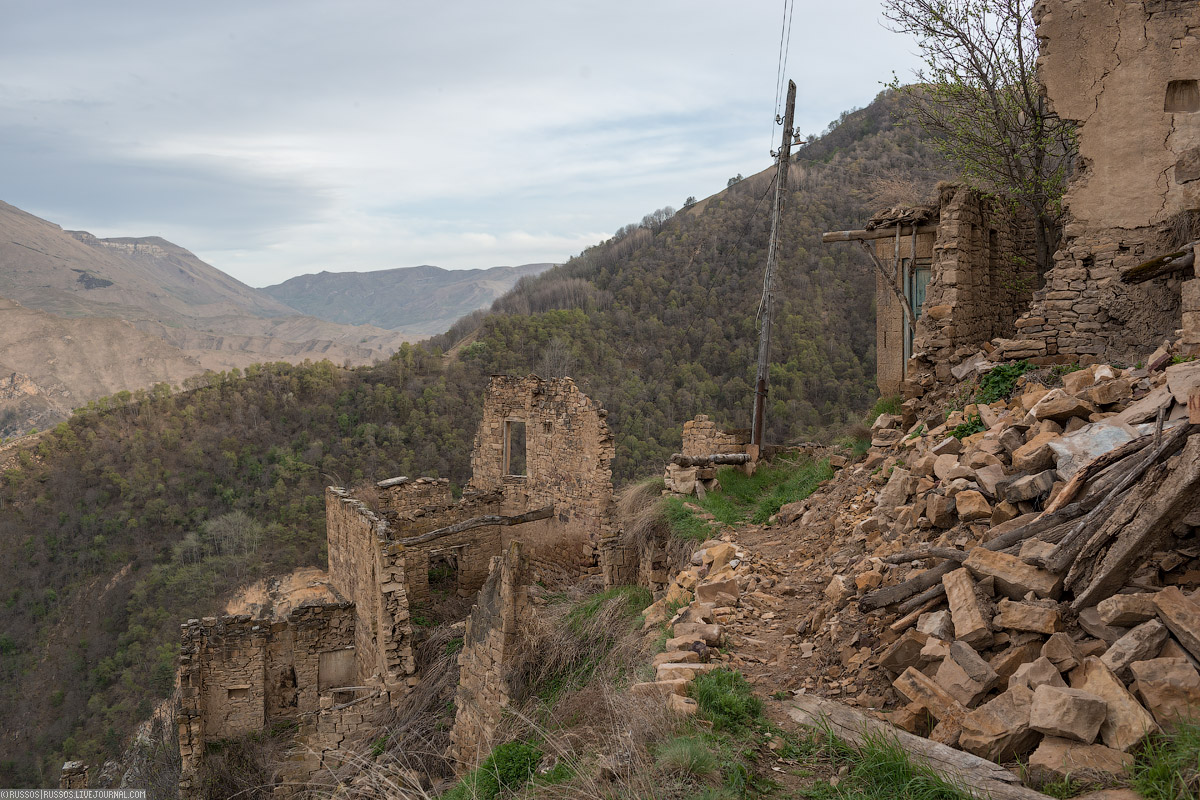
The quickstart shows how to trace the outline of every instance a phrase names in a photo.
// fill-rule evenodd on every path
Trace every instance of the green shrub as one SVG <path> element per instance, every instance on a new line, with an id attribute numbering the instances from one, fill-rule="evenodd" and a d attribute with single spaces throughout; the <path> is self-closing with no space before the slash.
<path id="1" fill-rule="evenodd" d="M 469 773 L 453 788 L 443 796 L 443 800 L 494 800 L 504 792 L 514 792 L 529 782 L 542 756 L 541 751 L 533 745 L 522 741 L 513 741 L 498 746 L 479 767 Z"/>
<path id="2" fill-rule="evenodd" d="M 685 778 L 708 779 L 718 772 L 718 761 L 715 754 L 701 741 L 695 738 L 683 736 L 667 740 L 658 747 L 656 753 L 656 761 L 659 767 L 669 774 Z"/>
<path id="3" fill-rule="evenodd" d="M 615 586 L 590 596 L 570 611 L 567 616 L 567 624 L 573 632 L 579 633 L 584 630 L 586 621 L 594 618 L 601 608 L 613 600 L 623 600 L 623 612 L 633 623 L 653 601 L 653 597 L 649 589 L 638 586 Z"/>
<path id="4" fill-rule="evenodd" d="M 712 529 L 705 521 L 699 518 L 690 510 L 684 506 L 684 501 L 678 497 L 664 497 L 663 502 L 663 513 L 674 536 L 687 540 L 702 542 L 711 537 Z"/>
<path id="5" fill-rule="evenodd" d="M 809 790 L 808 796 L 817 800 L 841 800 L 848 797 L 857 800 L 969 800 L 969 793 L 936 772 L 926 764 L 914 762 L 895 738 L 887 735 L 870 735 L 857 749 L 830 737 L 826 744 L 826 753 L 837 761 L 850 761 L 850 771 L 837 787 L 818 783 Z"/>
<path id="6" fill-rule="evenodd" d="M 962 439 L 974 434 L 984 431 L 985 427 L 980 416 L 976 415 L 951 430 L 950 435 L 958 439 Z"/>
<path id="7" fill-rule="evenodd" d="M 975 403 L 989 404 L 1001 400 L 1007 400 L 1015 389 L 1018 378 L 1036 367 L 1027 361 L 1023 360 L 998 365 L 980 379 L 980 387 L 975 397 Z"/>
<path id="8" fill-rule="evenodd" d="M 750 686 L 740 672 L 722 668 L 698 674 L 690 687 L 690 694 L 696 701 L 702 713 L 712 722 L 714 731 L 738 732 L 758 722 L 762 714 L 762 701 L 753 694 Z"/>
<path id="9" fill-rule="evenodd" d="M 899 415 L 902 410 L 902 398 L 898 396 L 880 397 L 867 415 L 867 424 L 873 424 L 880 415 L 885 414 Z"/>

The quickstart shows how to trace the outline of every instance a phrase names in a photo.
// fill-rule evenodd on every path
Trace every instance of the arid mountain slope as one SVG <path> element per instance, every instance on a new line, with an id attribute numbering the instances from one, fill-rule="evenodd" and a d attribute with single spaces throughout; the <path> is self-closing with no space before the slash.
<path id="1" fill-rule="evenodd" d="M 346 325 L 302 315 L 289 306 L 226 275 L 182 248 L 157 237 L 99 239 L 85 232 L 69 231 L 0 201 L 0 438 L 64 419 L 70 410 L 106 394 L 149 387 L 158 382 L 176 384 L 207 369 L 226 370 L 266 361 L 328 358 L 338 363 L 369 364 L 394 352 L 402 343 L 419 337 L 371 326 Z"/>
<path id="2" fill-rule="evenodd" d="M 429 265 L 367 272 L 326 272 L 298 276 L 282 283 L 262 289 L 266 294 L 303 312 L 344 324 L 369 324 L 414 334 L 433 335 L 443 333 L 461 317 L 488 306 L 514 286 L 522 277 L 536 275 L 554 266 L 546 262 L 513 267 L 503 266 L 486 269 L 448 270 Z"/>

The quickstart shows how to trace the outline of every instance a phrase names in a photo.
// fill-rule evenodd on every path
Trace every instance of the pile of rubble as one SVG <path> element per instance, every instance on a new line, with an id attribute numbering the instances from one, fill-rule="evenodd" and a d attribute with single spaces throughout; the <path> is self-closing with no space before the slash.
<path id="1" fill-rule="evenodd" d="M 865 669 L 885 669 L 903 706 L 886 716 L 899 727 L 1000 763 L 1023 757 L 1035 782 L 1080 775 L 1103 780 L 1127 771 L 1132 752 L 1147 735 L 1185 718 L 1200 719 L 1200 539 L 1200 362 L 1171 363 L 1160 357 L 1152 369 L 1123 369 L 1098 364 L 1062 376 L 1062 387 L 1049 388 L 1028 376 L 1019 380 L 1014 398 L 923 418 L 883 415 L 873 424 L 873 448 L 857 471 L 881 483 L 873 510 L 836 535 L 861 543 L 861 556 L 835 571 L 823 590 L 829 615 L 867 615 L 885 627 Z M 819 496 L 781 511 L 781 520 L 805 524 L 830 515 Z"/>

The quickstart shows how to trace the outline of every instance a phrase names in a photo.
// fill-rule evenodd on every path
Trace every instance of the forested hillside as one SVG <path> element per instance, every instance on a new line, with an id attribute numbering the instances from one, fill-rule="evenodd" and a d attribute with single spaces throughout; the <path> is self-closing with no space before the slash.
<path id="1" fill-rule="evenodd" d="M 755 320 L 767 243 L 770 173 L 749 178 L 671 218 L 631 227 L 551 272 L 523 281 L 487 314 L 477 314 L 427 346 L 408 346 L 375 368 L 275 364 L 192 380 L 182 393 L 162 389 L 93 403 L 22 452 L 0 476 L 0 556 L 9 567 L 0 617 L 0 785 L 50 785 L 64 756 L 93 762 L 117 752 L 135 725 L 172 689 L 179 622 L 219 611 L 230 591 L 262 576 L 325 561 L 322 487 L 404 474 L 442 475 L 464 483 L 484 385 L 492 372 L 569 374 L 606 407 L 617 441 L 616 479 L 623 481 L 657 471 L 679 443 L 681 422 L 701 411 L 738 426 L 747 425 L 756 336 Z M 897 102 L 886 96 L 869 108 L 846 116 L 826 136 L 801 150 L 793 168 L 784 226 L 768 438 L 781 441 L 829 436 L 873 401 L 874 278 L 853 250 L 819 244 L 821 230 L 859 226 L 889 192 L 921 192 L 942 174 L 915 133 L 892 122 Z"/>

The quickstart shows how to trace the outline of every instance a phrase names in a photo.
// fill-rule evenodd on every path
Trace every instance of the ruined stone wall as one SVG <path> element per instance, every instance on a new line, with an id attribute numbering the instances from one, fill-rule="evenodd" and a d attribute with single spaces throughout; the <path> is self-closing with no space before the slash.
<path id="1" fill-rule="evenodd" d="M 450 757 L 460 770 L 471 767 L 491 751 L 493 735 L 511 698 L 505 668 L 519 645 L 519 626 L 531 610 L 526 590 L 530 579 L 530 567 L 520 542 L 514 542 L 503 554 L 492 559 L 490 573 L 467 620 L 463 646 L 459 655 L 460 677 L 455 703 L 457 711 L 451 737 Z"/>
<path id="2" fill-rule="evenodd" d="M 1078 125 L 1079 156 L 1076 173 L 1064 200 L 1069 214 L 1063 241 L 1043 289 L 1037 292 L 1028 314 L 1018 322 L 1017 336 L 997 342 L 1001 359 L 1031 358 L 1045 363 L 1080 359 L 1129 360 L 1152 349 L 1184 323 L 1179 276 L 1131 286 L 1119 283 L 1119 271 L 1164 254 L 1195 237 L 1177 223 L 1200 206 L 1200 4 L 1192 2 L 1099 3 L 1082 0 L 1041 0 L 1034 10 L 1043 46 L 1038 69 L 1054 112 Z"/>
<path id="3" fill-rule="evenodd" d="M 354 605 L 356 615 L 355 644 L 359 680 L 365 683 L 378 676 L 389 690 L 399 689 L 415 671 L 403 546 L 392 542 L 388 524 L 344 489 L 329 487 L 326 495 L 328 553 L 330 579 L 335 588 Z"/>
<path id="4" fill-rule="evenodd" d="M 932 271 L 922 312 L 916 322 L 909 381 L 927 387 L 950 380 L 952 367 L 978 351 L 980 345 L 995 338 L 1013 336 L 1016 321 L 1029 307 L 1038 279 L 1030 224 L 1010 210 L 966 188 L 949 184 L 940 190 L 938 231 L 932 249 Z"/>
<path id="5" fill-rule="evenodd" d="M 537 580 L 561 581 L 600 571 L 602 543 L 615 539 L 611 463 L 614 456 L 613 440 L 605 421 L 606 411 L 580 391 L 570 378 L 553 378 L 492 376 L 472 458 L 471 490 L 483 493 L 499 491 L 503 494 L 503 513 L 512 515 L 553 505 L 555 513 L 550 519 L 507 528 L 502 533 L 504 547 L 511 540 L 521 540 Z M 526 436 L 526 474 L 520 475 L 505 474 L 505 422 L 523 422 Z"/>
<path id="6" fill-rule="evenodd" d="M 395 514 L 399 519 L 413 520 L 440 513 L 454 503 L 452 490 L 448 479 L 399 477 L 380 481 L 376 484 L 381 510 Z"/>
<path id="7" fill-rule="evenodd" d="M 725 454 L 746 452 L 746 445 L 750 444 L 751 434 L 750 429 L 726 430 L 719 429 L 716 423 L 710 420 L 707 415 L 700 414 L 684 423 L 682 433 L 682 455 L 690 457 L 695 457 L 719 453 Z"/>
<path id="8" fill-rule="evenodd" d="M 302 606 L 293 610 L 284 621 L 271 622 L 265 665 L 266 716 L 268 723 L 294 719 L 298 714 L 311 713 L 318 709 L 321 690 L 358 684 L 357 673 L 333 672 L 344 663 L 354 666 L 354 637 L 355 615 L 353 607 L 349 602 L 324 605 Z"/>

